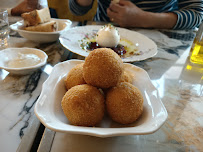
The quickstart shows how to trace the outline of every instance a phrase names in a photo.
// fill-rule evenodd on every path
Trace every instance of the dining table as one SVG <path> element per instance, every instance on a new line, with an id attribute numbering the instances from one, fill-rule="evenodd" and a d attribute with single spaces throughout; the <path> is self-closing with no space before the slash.
<path id="1" fill-rule="evenodd" d="M 130 28 L 129 30 L 137 32 L 144 35 L 154 41 L 157 46 L 157 54 L 151 57 L 141 61 L 129 62 L 132 64 L 143 69 L 147 72 L 152 83 L 158 91 L 161 100 L 168 113 L 167 121 L 156 131 L 149 134 L 129 135 L 106 137 L 97 137 L 93 136 L 62 132 L 58 132 L 51 130 L 44 126 L 36 116 L 34 112 L 35 105 L 41 93 L 43 84 L 47 79 L 51 73 L 55 65 L 62 62 L 74 59 L 84 60 L 85 58 L 70 51 L 61 45 L 60 40 L 50 43 L 39 43 L 30 41 L 22 37 L 15 31 L 10 30 L 8 41 L 6 48 L 14 47 L 21 48 L 25 47 L 41 49 L 48 55 L 48 59 L 46 65 L 34 72 L 26 75 L 13 75 L 0 68 L 0 152 L 12 152 L 16 151 L 21 152 L 35 151 L 42 152 L 91 152 L 95 151 L 100 152 L 164 152 L 181 152 L 186 151 L 195 152 L 199 152 L 203 151 L 203 65 L 199 64 L 195 64 L 190 61 L 191 48 L 197 31 L 196 29 L 188 30 L 145 29 L 137 28 Z M 73 20 L 72 27 L 91 25 L 103 25 L 106 23 L 100 22 L 94 22 L 92 21 L 80 23 Z M 22 19 L 19 17 L 9 16 L 9 23 L 10 25 Z"/>

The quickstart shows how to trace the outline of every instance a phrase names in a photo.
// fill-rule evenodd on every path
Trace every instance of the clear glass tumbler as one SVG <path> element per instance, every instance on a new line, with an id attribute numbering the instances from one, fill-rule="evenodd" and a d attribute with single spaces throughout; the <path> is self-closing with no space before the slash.
<path id="1" fill-rule="evenodd" d="M 0 50 L 6 48 L 8 46 L 9 32 L 10 31 L 9 28 L 8 15 L 8 11 L 5 9 L 1 9 L 0 7 Z"/>

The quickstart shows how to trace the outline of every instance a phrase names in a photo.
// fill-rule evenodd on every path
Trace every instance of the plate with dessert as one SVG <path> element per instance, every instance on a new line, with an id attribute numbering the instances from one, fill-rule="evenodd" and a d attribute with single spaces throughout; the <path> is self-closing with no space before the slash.
<path id="1" fill-rule="evenodd" d="M 61 33 L 65 31 L 71 27 L 72 22 L 69 20 L 61 19 L 57 19 L 51 18 L 50 13 L 48 8 L 44 8 L 40 10 L 36 10 L 26 13 L 24 13 L 20 16 L 24 19 L 21 21 L 19 21 L 14 24 L 10 25 L 10 28 L 15 31 L 16 31 L 23 37 L 29 40 L 40 43 L 47 43 L 57 41 Z"/>
<path id="2" fill-rule="evenodd" d="M 134 31 L 129 30 L 124 28 L 116 27 L 111 24 L 108 24 L 103 26 L 95 25 L 90 25 L 71 28 L 72 29 L 65 32 L 61 35 L 59 39 L 62 45 L 70 51 L 77 54 L 82 56 L 87 57 L 90 52 L 94 49 L 99 48 L 110 48 L 114 50 L 122 59 L 125 62 L 132 62 L 144 60 L 149 58 L 152 57 L 157 54 L 157 45 L 150 39 L 144 35 Z"/>
<path id="3" fill-rule="evenodd" d="M 146 71 L 134 65 L 127 63 L 123 63 L 122 59 L 111 48 L 98 48 L 89 53 L 85 60 L 70 60 L 57 64 L 53 69 L 49 77 L 43 85 L 41 93 L 35 105 L 35 113 L 39 120 L 48 128 L 54 131 L 95 136 L 100 137 L 108 137 L 126 135 L 138 135 L 149 134 L 155 132 L 163 125 L 167 118 L 168 114 L 159 96 L 158 91 L 153 85 Z"/>

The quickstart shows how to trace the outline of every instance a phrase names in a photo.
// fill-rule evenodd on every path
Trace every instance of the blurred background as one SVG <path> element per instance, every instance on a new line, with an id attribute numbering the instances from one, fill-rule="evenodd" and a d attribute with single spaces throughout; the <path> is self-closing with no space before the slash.
<path id="1" fill-rule="evenodd" d="M 60 4 L 58 0 L 39 0 L 39 4 L 43 7 L 48 7 L 48 5 L 51 10 L 51 15 L 53 11 L 57 15 L 53 15 L 55 19 L 56 18 L 65 19 L 69 19 L 73 21 L 82 21 L 80 22 L 87 21 L 92 21 L 96 13 L 97 7 L 97 1 L 94 1 L 92 9 L 86 14 L 82 16 L 76 16 L 70 12 L 68 4 L 68 0 L 60 0 Z M 0 8 L 12 8 L 16 6 L 21 2 L 24 0 L 0 0 Z M 58 17 L 55 17 L 56 16 Z"/>
<path id="2" fill-rule="evenodd" d="M 24 0 L 0 0 L 0 8 L 11 8 L 15 6 Z M 47 6 L 47 0 L 39 0 L 40 4 L 43 6 Z"/>

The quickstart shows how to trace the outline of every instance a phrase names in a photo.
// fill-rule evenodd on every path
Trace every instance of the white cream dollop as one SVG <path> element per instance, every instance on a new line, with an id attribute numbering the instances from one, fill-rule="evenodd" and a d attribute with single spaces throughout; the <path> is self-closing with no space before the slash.
<path id="1" fill-rule="evenodd" d="M 38 64 L 38 62 L 39 64 L 41 60 L 37 55 L 33 54 L 25 54 L 19 53 L 16 59 L 12 60 L 9 61 L 7 65 L 9 68 L 17 68 L 30 67 Z"/>
<path id="2" fill-rule="evenodd" d="M 114 26 L 110 24 L 109 24 L 107 25 L 106 25 L 97 32 L 96 41 L 100 46 L 105 47 L 113 47 L 117 46 L 120 40 L 120 36 L 117 29 Z"/>

